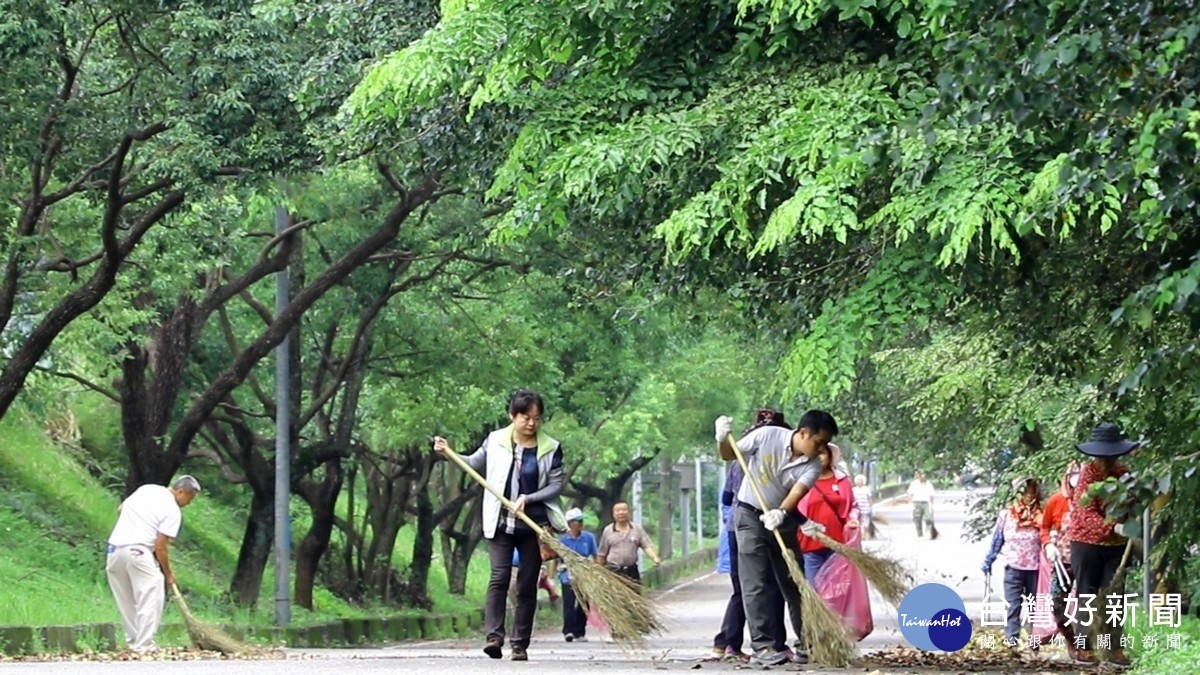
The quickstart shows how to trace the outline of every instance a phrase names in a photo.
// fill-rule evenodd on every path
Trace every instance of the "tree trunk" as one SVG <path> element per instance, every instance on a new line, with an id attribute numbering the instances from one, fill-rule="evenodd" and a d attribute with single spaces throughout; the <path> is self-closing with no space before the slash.
<path id="1" fill-rule="evenodd" d="M 341 459 L 334 459 L 325 464 L 325 477 L 320 481 L 306 480 L 299 485 L 297 491 L 309 505 L 311 510 L 312 524 L 296 551 L 296 571 L 294 592 L 295 604 L 310 611 L 314 609 L 313 590 L 320 560 L 328 548 L 335 522 L 335 507 L 342 487 L 344 476 Z"/>
<path id="2" fill-rule="evenodd" d="M 660 474 L 661 482 L 659 491 L 661 502 L 658 527 L 659 542 L 658 553 L 663 560 L 673 557 L 673 508 L 675 491 L 673 490 L 672 475 L 672 461 L 669 455 L 663 454 L 660 458 Z"/>
<path id="3" fill-rule="evenodd" d="M 245 607 L 254 606 L 261 592 L 264 570 L 272 551 L 275 518 L 274 507 L 274 491 L 264 492 L 253 489 L 251 504 L 235 571 L 230 588 L 231 594 L 236 604 Z"/>
<path id="4" fill-rule="evenodd" d="M 436 526 L 433 503 L 428 489 L 417 489 L 416 494 L 416 531 L 413 545 L 409 578 L 409 591 L 415 604 L 426 607 L 431 604 L 428 595 L 428 578 L 432 562 L 434 543 L 434 534 Z"/>
<path id="5" fill-rule="evenodd" d="M 411 461 L 407 453 L 397 452 L 379 458 L 378 463 L 367 461 L 362 465 L 362 475 L 365 484 L 367 501 L 360 534 L 364 537 L 369 528 L 371 534 L 370 541 L 365 545 L 361 561 L 363 579 L 372 593 L 385 600 L 390 597 L 393 576 L 390 563 L 398 532 L 406 524 L 405 509 L 410 497 L 412 484 Z"/>
<path id="6" fill-rule="evenodd" d="M 464 517 L 446 520 L 441 528 L 442 540 L 443 562 L 447 574 L 449 593 L 457 595 L 464 595 L 466 591 L 466 582 L 470 560 L 478 546 L 483 540 L 482 530 L 480 523 L 482 499 L 478 496 L 471 500 Z M 461 528 L 455 528 L 456 523 L 461 520 Z"/>

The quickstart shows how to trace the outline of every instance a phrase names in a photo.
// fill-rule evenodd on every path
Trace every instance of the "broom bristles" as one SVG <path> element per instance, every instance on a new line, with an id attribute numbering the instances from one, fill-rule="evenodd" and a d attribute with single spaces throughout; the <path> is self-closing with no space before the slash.
<path id="1" fill-rule="evenodd" d="M 855 654 L 850 635 L 845 623 L 832 610 L 808 582 L 791 549 L 783 546 L 783 556 L 790 575 L 799 590 L 801 601 L 803 641 L 807 647 L 810 658 L 814 663 L 838 667 L 848 666 Z"/>
<path id="2" fill-rule="evenodd" d="M 913 579 L 911 574 L 901 562 L 890 558 L 875 556 L 858 548 L 848 546 L 833 539 L 824 533 L 817 533 L 816 537 L 823 545 L 844 556 L 856 567 L 885 600 L 897 607 L 913 585 Z"/>
<path id="3" fill-rule="evenodd" d="M 172 590 L 185 624 L 189 636 L 194 646 L 202 650 L 219 652 L 225 654 L 245 654 L 253 652 L 254 648 L 239 641 L 213 626 L 196 619 L 192 614 L 177 587 L 172 586 Z"/>
<path id="4" fill-rule="evenodd" d="M 612 637 L 620 646 L 640 645 L 648 635 L 662 634 L 663 626 L 659 613 L 637 583 L 604 567 L 593 561 L 583 557 L 560 542 L 544 530 L 541 538 L 561 558 L 571 577 L 572 586 L 581 606 L 593 603 L 608 623 Z"/>

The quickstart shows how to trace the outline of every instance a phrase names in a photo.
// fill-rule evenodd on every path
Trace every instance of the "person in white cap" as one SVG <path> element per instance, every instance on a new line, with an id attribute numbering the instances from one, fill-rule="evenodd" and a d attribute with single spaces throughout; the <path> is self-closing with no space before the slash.
<path id="1" fill-rule="evenodd" d="M 564 565 L 557 571 L 562 588 L 563 608 L 563 624 L 562 631 L 565 641 L 586 641 L 587 609 L 577 599 L 568 570 Z M 578 508 L 571 508 L 565 514 L 568 524 L 568 533 L 559 539 L 563 544 L 584 558 L 593 559 L 598 551 L 597 541 L 592 533 L 583 530 L 584 513 Z"/>
<path id="2" fill-rule="evenodd" d="M 140 653 L 156 651 L 155 636 L 160 625 L 164 607 L 166 587 L 176 583 L 168 555 L 169 542 L 177 536 L 182 520 L 181 509 L 191 503 L 200 490 L 199 482 L 189 474 L 177 479 L 170 488 L 152 484 L 142 485 L 118 506 L 119 516 L 108 540 L 106 573 L 110 588 L 122 617 L 126 643 L 132 651 Z"/>

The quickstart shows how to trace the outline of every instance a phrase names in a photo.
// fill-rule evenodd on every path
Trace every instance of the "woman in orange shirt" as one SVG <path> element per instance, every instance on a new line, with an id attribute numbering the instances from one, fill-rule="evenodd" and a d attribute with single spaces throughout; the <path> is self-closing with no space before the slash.
<path id="1" fill-rule="evenodd" d="M 840 448 L 831 442 L 826 450 L 819 454 L 822 470 L 813 488 L 807 492 L 798 505 L 798 511 L 809 519 L 824 525 L 826 535 L 838 542 L 846 542 L 846 530 L 859 527 L 858 510 L 849 476 L 836 468 L 841 460 Z M 798 533 L 798 539 L 803 558 L 805 576 L 810 584 L 814 584 L 817 573 L 834 552 L 817 539 Z"/>
<path id="2" fill-rule="evenodd" d="M 1043 514 L 1040 538 L 1047 558 L 1053 565 L 1060 565 L 1067 576 L 1065 587 L 1061 581 L 1058 573 L 1052 572 L 1050 576 L 1050 595 L 1052 610 L 1059 633 L 1063 636 L 1068 654 L 1074 660 L 1078 655 L 1074 645 L 1075 633 L 1066 611 L 1066 600 L 1071 591 L 1070 580 L 1073 574 L 1070 564 L 1070 543 L 1065 532 L 1069 526 L 1070 512 L 1074 490 L 1079 483 L 1080 465 L 1076 462 L 1070 462 L 1062 478 L 1059 491 L 1055 492 L 1046 502 Z"/>

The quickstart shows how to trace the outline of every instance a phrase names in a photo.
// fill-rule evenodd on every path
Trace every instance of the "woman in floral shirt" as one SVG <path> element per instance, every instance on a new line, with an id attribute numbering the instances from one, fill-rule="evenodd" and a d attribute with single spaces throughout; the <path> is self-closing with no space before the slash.
<path id="1" fill-rule="evenodd" d="M 1007 605 L 1007 620 L 1005 630 L 1006 642 L 1011 645 L 1017 644 L 1021 626 L 1022 595 L 1035 595 L 1037 589 L 1042 548 L 1040 537 L 1042 514 L 1040 487 L 1034 477 L 1023 477 L 1012 481 L 1012 489 L 1016 497 L 1012 505 L 999 514 L 994 531 L 991 546 L 982 566 L 984 573 L 990 575 L 992 567 L 998 556 L 1005 562 L 1004 583 L 1004 592 Z"/>
<path id="2" fill-rule="evenodd" d="M 1087 602 L 1086 595 L 1098 596 L 1089 604 L 1096 609 L 1093 622 L 1099 622 L 1099 630 L 1107 631 L 1113 649 L 1108 660 L 1115 665 L 1128 666 L 1131 660 L 1120 647 L 1123 625 L 1112 626 L 1106 622 L 1108 599 L 1099 595 L 1110 583 L 1115 575 L 1128 540 L 1117 532 L 1107 513 L 1109 505 L 1105 500 L 1087 496 L 1090 487 L 1129 473 L 1129 469 L 1116 459 L 1138 448 L 1139 443 L 1126 440 L 1118 427 L 1111 423 L 1103 423 L 1094 428 L 1090 441 L 1076 446 L 1079 451 L 1094 458 L 1083 466 L 1074 495 L 1067 535 L 1071 543 L 1071 566 L 1076 576 L 1076 593 L 1082 608 Z M 1077 654 L 1076 660 L 1088 663 L 1096 662 L 1094 637 L 1085 634 L 1085 645 Z M 1112 589 L 1113 595 L 1123 596 L 1123 589 Z"/>

